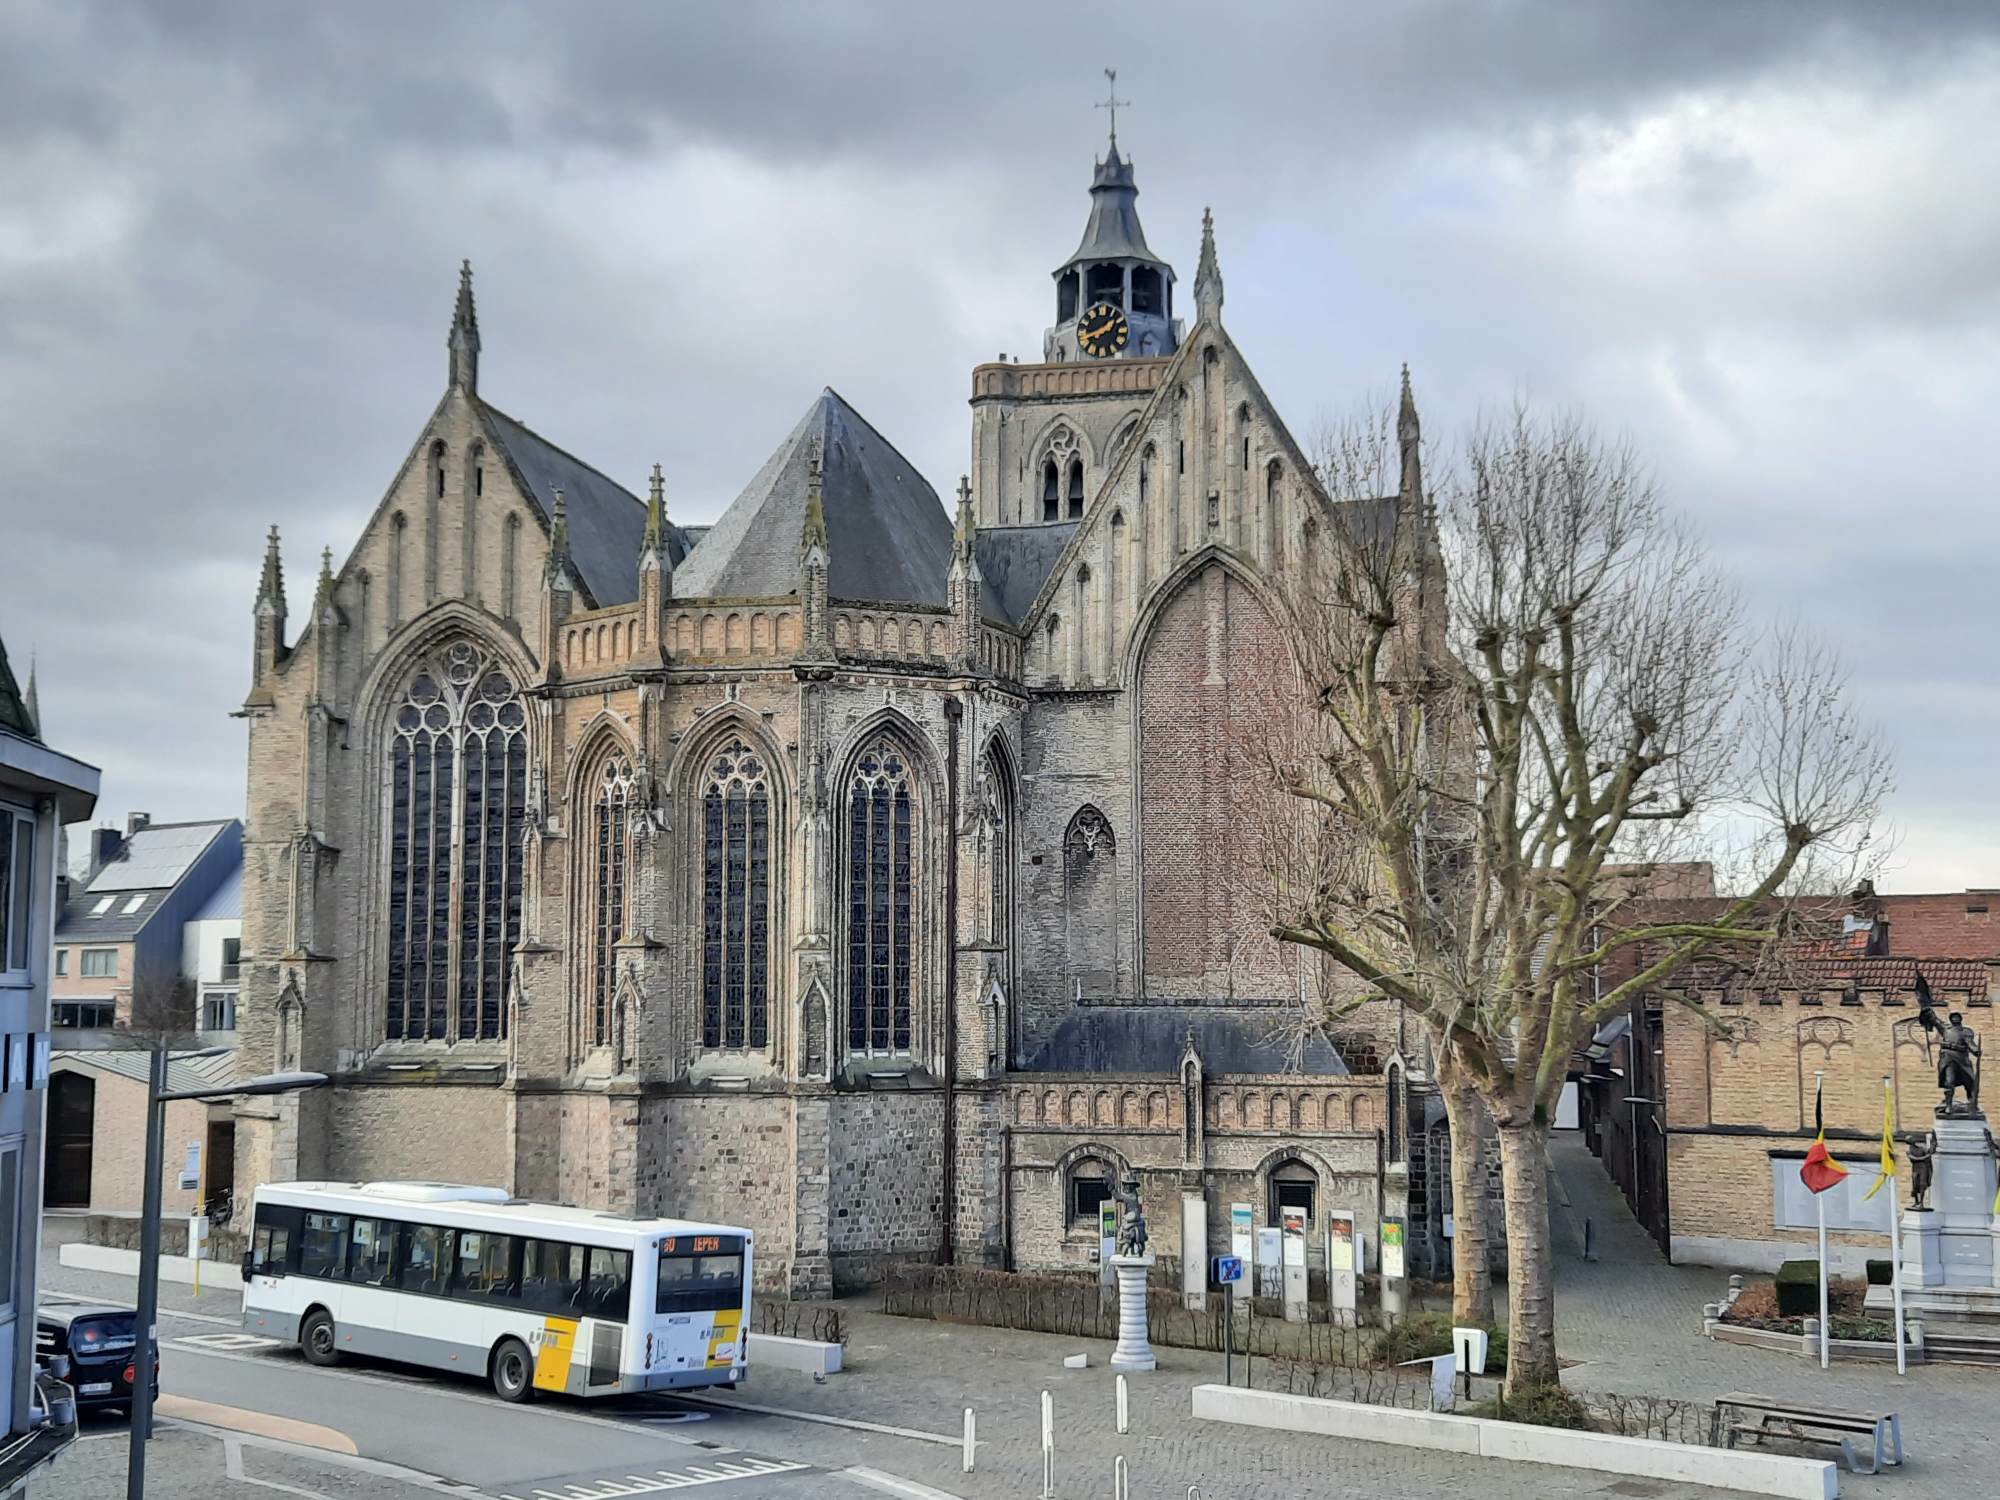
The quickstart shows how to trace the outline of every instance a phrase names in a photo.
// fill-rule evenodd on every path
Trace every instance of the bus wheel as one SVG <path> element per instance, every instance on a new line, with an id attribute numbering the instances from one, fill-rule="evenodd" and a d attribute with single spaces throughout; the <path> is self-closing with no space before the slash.
<path id="1" fill-rule="evenodd" d="M 340 1358 L 336 1338 L 335 1324 L 330 1314 L 322 1308 L 315 1308 L 307 1316 L 301 1328 L 300 1343 L 305 1359 L 316 1366 L 331 1366 L 337 1364 Z"/>
<path id="2" fill-rule="evenodd" d="M 491 1380 L 495 1392 L 502 1400 L 516 1403 L 528 1400 L 533 1390 L 533 1360 L 526 1346 L 516 1339 L 508 1338 L 498 1344 L 493 1353 L 491 1365 Z"/>

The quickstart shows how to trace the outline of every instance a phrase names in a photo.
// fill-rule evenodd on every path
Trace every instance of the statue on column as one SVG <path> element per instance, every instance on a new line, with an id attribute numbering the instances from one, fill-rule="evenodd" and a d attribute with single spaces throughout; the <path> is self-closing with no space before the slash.
<path id="1" fill-rule="evenodd" d="M 1127 1177 L 1121 1187 L 1118 1197 L 1120 1215 L 1119 1226 L 1115 1244 L 1115 1253 L 1121 1256 L 1139 1257 L 1146 1255 L 1149 1236 L 1144 1213 L 1139 1194 L 1139 1184 L 1136 1177 Z"/>
<path id="2" fill-rule="evenodd" d="M 1938 1085 L 1944 1096 L 1935 1113 L 1941 1118 L 1977 1115 L 1979 1111 L 1979 1065 L 1981 1046 L 1977 1034 L 1963 1022 L 1963 1012 L 1951 1012 L 1946 1023 L 1940 1024 L 1933 1010 L 1927 1007 L 1920 1010 L 1919 1019 L 1926 1030 L 1937 1033 L 1939 1040 Z M 1967 1097 L 1962 1105 L 1954 1097 L 1961 1087 Z"/>

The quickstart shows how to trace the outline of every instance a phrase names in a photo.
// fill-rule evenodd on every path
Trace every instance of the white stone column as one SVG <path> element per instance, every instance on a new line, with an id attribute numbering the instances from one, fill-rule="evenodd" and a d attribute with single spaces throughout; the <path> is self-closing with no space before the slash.
<path id="1" fill-rule="evenodd" d="M 1111 1368 L 1118 1370 L 1152 1371 L 1158 1366 L 1148 1338 L 1147 1295 L 1148 1274 L 1156 1258 L 1149 1254 L 1142 1256 L 1121 1255 L 1112 1257 L 1112 1266 L 1116 1276 L 1119 1310 L 1119 1336 L 1110 1361 Z"/>

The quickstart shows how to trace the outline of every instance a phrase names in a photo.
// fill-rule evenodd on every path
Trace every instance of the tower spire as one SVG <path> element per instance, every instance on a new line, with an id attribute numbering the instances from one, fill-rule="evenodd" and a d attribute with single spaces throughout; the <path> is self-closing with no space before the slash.
<path id="1" fill-rule="evenodd" d="M 1205 208 L 1204 213 L 1200 256 L 1194 285 L 1198 316 L 1205 321 L 1219 322 L 1224 299 L 1224 287 L 1215 245 L 1212 212 Z"/>
<path id="2" fill-rule="evenodd" d="M 559 487 L 554 490 L 554 502 L 546 573 L 551 586 L 567 591 L 571 559 L 565 496 L 563 490 Z"/>
<path id="3" fill-rule="evenodd" d="M 253 686 L 261 687 L 266 676 L 286 655 L 285 637 L 287 613 L 278 527 L 274 524 L 269 531 L 259 587 L 253 609 L 254 627 Z"/>
<path id="4" fill-rule="evenodd" d="M 807 504 L 802 533 L 802 550 L 810 566 L 815 550 L 820 554 L 819 565 L 825 567 L 830 547 L 823 506 L 823 450 L 820 438 L 815 437 L 809 459 Z"/>
<path id="5" fill-rule="evenodd" d="M 260 583 L 256 601 L 259 606 L 273 605 L 277 614 L 282 618 L 286 607 L 278 525 L 273 524 L 269 530 Z"/>
<path id="6" fill-rule="evenodd" d="M 450 385 L 470 395 L 476 395 L 480 342 L 472 282 L 472 270 L 469 259 L 462 262 L 456 305 L 448 339 Z"/>
<path id="7" fill-rule="evenodd" d="M 1413 392 L 1409 368 L 1406 362 L 1402 367 L 1397 431 L 1401 466 L 1401 496 L 1407 499 L 1418 499 L 1422 494 L 1421 462 L 1421 429 Z"/>
<path id="8" fill-rule="evenodd" d="M 802 526 L 800 591 L 802 623 L 802 637 L 799 660 L 828 664 L 835 660 L 830 613 L 830 548 L 823 503 L 823 431 L 814 435 L 809 453 L 807 503 Z"/>
<path id="9" fill-rule="evenodd" d="M 36 655 L 31 653 L 30 667 L 24 701 L 32 733 L 39 737 L 43 734 L 39 700 L 37 674 L 38 660 Z"/>
<path id="10" fill-rule="evenodd" d="M 322 563 L 318 578 L 315 599 L 315 616 L 322 616 L 331 608 L 335 586 L 335 578 L 331 560 L 331 548 L 326 546 L 322 553 Z"/>
<path id="11" fill-rule="evenodd" d="M 642 542 L 642 561 L 646 554 L 663 555 L 665 550 L 666 520 L 663 471 L 660 464 L 654 463 L 650 476 L 647 515 Z"/>

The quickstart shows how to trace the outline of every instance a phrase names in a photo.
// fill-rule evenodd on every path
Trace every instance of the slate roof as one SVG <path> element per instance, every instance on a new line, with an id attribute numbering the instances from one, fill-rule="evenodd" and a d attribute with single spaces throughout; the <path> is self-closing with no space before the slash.
<path id="1" fill-rule="evenodd" d="M 1076 251 L 1057 272 L 1057 276 L 1079 261 L 1119 258 L 1135 258 L 1157 263 L 1170 280 L 1175 276 L 1171 268 L 1148 248 L 1136 208 L 1137 189 L 1131 163 L 1121 157 L 1114 142 L 1107 157 L 1095 167 L 1091 189 L 1092 204 L 1083 237 Z"/>
<path id="2" fill-rule="evenodd" d="M 175 824 L 157 824 L 144 827 L 126 839 L 118 856 L 107 862 L 84 889 L 71 897 L 56 927 L 55 938 L 68 942 L 126 942 L 139 934 L 198 858 L 233 825 L 233 819 Z M 95 909 L 108 899 L 110 905 L 100 914 Z"/>
<path id="3" fill-rule="evenodd" d="M 1326 1038 L 1316 1030 L 1311 1033 L 1297 1067 L 1292 1067 L 1289 1013 L 1285 1007 L 1232 1005 L 1221 1001 L 1183 1004 L 1081 1006 L 1069 1014 L 1020 1071 L 1032 1072 L 1176 1076 L 1191 1028 L 1205 1075 L 1302 1073 L 1306 1075 L 1345 1076 L 1350 1070 Z"/>
<path id="4" fill-rule="evenodd" d="M 987 612 L 1018 626 L 1023 622 L 1080 521 L 1036 525 L 989 527 L 976 531 L 974 555 L 984 582 L 984 602 Z"/>
<path id="5" fill-rule="evenodd" d="M 489 430 L 547 524 L 552 523 L 555 490 L 563 491 L 573 561 L 592 603 L 599 607 L 638 599 L 638 557 L 645 524 L 645 502 L 593 467 L 560 448 L 482 399 L 478 404 L 487 419 Z M 669 558 L 677 569 L 692 545 L 681 528 L 670 525 Z"/>
<path id="6" fill-rule="evenodd" d="M 825 389 L 675 574 L 677 598 L 768 597 L 796 593 L 800 579 L 801 541 L 814 439 L 823 453 L 822 503 L 830 542 L 829 595 L 842 600 L 944 606 L 954 527 L 935 491 L 897 450 L 831 388 Z"/>
<path id="7" fill-rule="evenodd" d="M 236 1053 L 210 1058 L 169 1058 L 167 1088 L 174 1092 L 213 1088 L 233 1081 L 237 1075 Z M 150 1081 L 150 1053 L 142 1048 L 103 1048 L 91 1049 L 58 1050 L 52 1055 L 57 1059 L 67 1059 L 125 1078 L 142 1085 Z"/>

